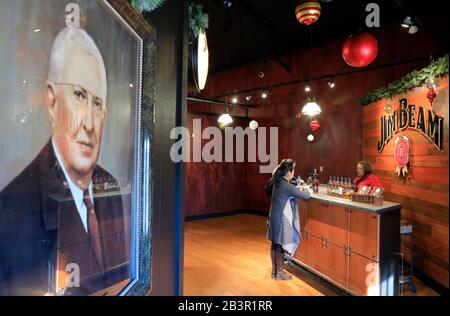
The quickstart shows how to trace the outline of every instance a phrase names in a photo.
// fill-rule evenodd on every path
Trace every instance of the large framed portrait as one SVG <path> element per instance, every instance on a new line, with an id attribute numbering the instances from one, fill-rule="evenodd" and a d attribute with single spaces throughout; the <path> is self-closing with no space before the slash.
<path id="1" fill-rule="evenodd" d="M 105 0 L 15 0 L 0 2 L 0 185 L 0 295 L 54 295 L 58 296 L 111 295 L 141 295 L 151 291 L 151 119 L 153 103 L 155 30 L 137 14 L 125 0 L 112 1 L 113 5 Z"/>

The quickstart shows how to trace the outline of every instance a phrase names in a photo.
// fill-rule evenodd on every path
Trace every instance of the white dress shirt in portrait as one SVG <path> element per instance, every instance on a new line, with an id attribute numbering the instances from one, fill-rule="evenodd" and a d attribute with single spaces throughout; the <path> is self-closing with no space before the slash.
<path id="1" fill-rule="evenodd" d="M 78 212 L 84 227 L 85 231 L 88 232 L 87 213 L 87 209 L 85 204 L 83 201 L 83 191 L 79 187 L 75 185 L 66 172 L 65 167 L 60 156 L 57 148 L 52 137 L 52 146 L 59 164 L 63 172 L 68 184 Z M 93 185 L 91 180 L 89 187 L 89 195 L 93 206 L 94 205 L 93 194 Z"/>

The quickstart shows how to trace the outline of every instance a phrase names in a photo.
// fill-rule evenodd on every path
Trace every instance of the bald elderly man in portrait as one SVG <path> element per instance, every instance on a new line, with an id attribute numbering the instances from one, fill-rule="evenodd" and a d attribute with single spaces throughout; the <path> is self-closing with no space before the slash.
<path id="1" fill-rule="evenodd" d="M 51 125 L 52 137 L 37 156 L 0 194 L 0 295 L 45 295 L 51 293 L 59 295 L 90 295 L 129 278 L 129 258 L 125 225 L 120 188 L 113 192 L 94 195 L 94 188 L 107 180 L 117 182 L 109 173 L 97 165 L 107 111 L 107 77 L 103 58 L 93 39 L 81 28 L 65 28 L 55 38 L 51 54 L 48 78 L 45 88 L 45 105 Z"/>

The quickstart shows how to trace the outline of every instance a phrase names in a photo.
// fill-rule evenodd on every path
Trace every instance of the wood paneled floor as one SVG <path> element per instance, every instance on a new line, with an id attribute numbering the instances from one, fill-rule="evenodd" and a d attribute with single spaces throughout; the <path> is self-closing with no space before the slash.
<path id="1" fill-rule="evenodd" d="M 300 279 L 295 277 L 290 281 L 275 281 L 270 278 L 271 264 L 269 253 L 270 243 L 266 238 L 266 218 L 247 214 L 190 222 L 185 224 L 185 243 L 184 295 L 190 296 L 321 296 L 325 294 Z M 415 282 L 418 290 L 417 295 L 438 295 L 418 281 Z M 412 295 L 411 291 L 405 290 L 404 295 Z"/>

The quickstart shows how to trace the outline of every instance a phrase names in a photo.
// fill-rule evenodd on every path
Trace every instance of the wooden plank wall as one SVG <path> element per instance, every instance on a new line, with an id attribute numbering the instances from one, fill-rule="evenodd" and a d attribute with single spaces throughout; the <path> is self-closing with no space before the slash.
<path id="1" fill-rule="evenodd" d="M 233 162 L 229 163 L 225 163 L 215 162 L 211 163 L 201 162 L 193 162 L 193 153 L 196 149 L 201 151 L 210 140 L 201 140 L 202 147 L 200 149 L 196 147 L 196 143 L 192 137 L 191 146 L 191 162 L 185 163 L 185 192 L 184 201 L 186 216 L 190 216 L 212 214 L 233 211 L 243 210 L 247 208 L 246 199 L 246 190 L 241 188 L 247 188 L 246 177 L 246 163 Z M 194 134 L 193 125 L 193 119 L 202 119 L 202 133 L 206 127 L 217 126 L 217 119 L 219 115 L 215 116 L 209 116 L 193 114 L 187 114 L 187 126 L 190 132 Z M 245 129 L 248 125 L 248 120 L 244 119 L 237 119 L 236 116 L 233 126 L 239 126 Z M 222 137 L 222 158 L 225 159 L 225 150 L 224 137 Z M 194 137 L 202 137 L 202 135 L 195 134 Z M 223 107 L 217 110 L 224 111 Z M 236 152 L 236 146 L 232 149 Z"/>
<path id="2" fill-rule="evenodd" d="M 413 259 L 414 267 L 446 287 L 449 288 L 449 175 L 448 136 L 449 128 L 448 77 L 441 79 L 437 89 L 437 93 L 443 93 L 445 102 L 432 104 L 438 115 L 444 117 L 444 150 L 441 152 L 421 134 L 414 130 L 408 130 L 396 133 L 380 154 L 377 149 L 377 143 L 380 137 L 380 120 L 385 104 L 390 101 L 396 111 L 399 106 L 399 100 L 406 97 L 408 103 L 430 109 L 431 105 L 426 97 L 427 87 L 420 87 L 405 95 L 396 96 L 393 100 L 381 100 L 363 108 L 363 133 L 364 137 L 363 150 L 363 157 L 372 163 L 375 175 L 379 176 L 387 191 L 385 199 L 401 203 L 403 205 L 402 218 L 411 222 L 414 226 L 414 255 Z M 403 134 L 409 136 L 411 147 L 410 173 L 407 179 L 401 181 L 394 173 L 396 167 L 393 155 L 396 137 Z M 407 259 L 410 260 L 410 253 L 406 251 Z"/>

